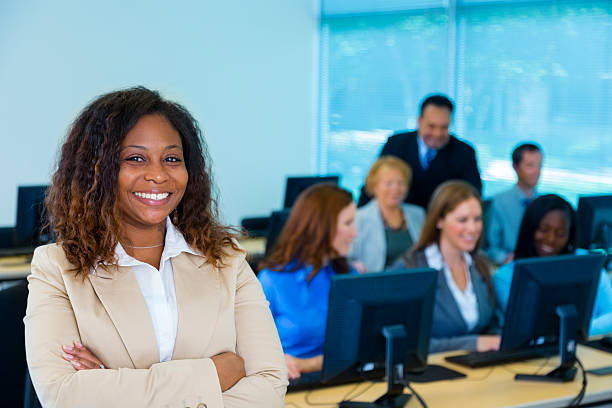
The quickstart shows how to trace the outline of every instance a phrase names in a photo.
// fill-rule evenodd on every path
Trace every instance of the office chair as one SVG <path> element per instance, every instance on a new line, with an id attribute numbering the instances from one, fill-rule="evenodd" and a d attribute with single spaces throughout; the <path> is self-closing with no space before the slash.
<path id="1" fill-rule="evenodd" d="M 10 352 L 5 353 L 2 369 L 4 373 L 10 373 L 10 375 L 4 375 L 0 384 L 0 405 L 8 407 L 21 407 L 24 403 L 24 381 L 26 374 L 25 344 L 23 319 L 25 315 L 28 291 L 26 280 L 20 280 L 0 291 L 1 326 L 3 331 L 0 343 L 2 349 Z"/>
<path id="2" fill-rule="evenodd" d="M 491 217 L 491 209 L 492 199 L 484 199 L 483 202 L 483 224 L 482 237 L 481 246 L 482 250 L 488 249 L 489 243 L 487 237 L 487 231 L 488 227 Z"/>
<path id="3" fill-rule="evenodd" d="M 34 388 L 29 374 L 29 371 L 26 367 L 25 388 L 24 399 L 24 403 L 23 408 L 42 408 L 42 406 L 38 399 L 36 392 Z"/>
<path id="4" fill-rule="evenodd" d="M 266 239 L 266 243 L 265 256 L 269 255 L 281 232 L 288 218 L 290 213 L 290 209 L 284 209 L 279 211 L 273 211 L 270 217 Z"/>

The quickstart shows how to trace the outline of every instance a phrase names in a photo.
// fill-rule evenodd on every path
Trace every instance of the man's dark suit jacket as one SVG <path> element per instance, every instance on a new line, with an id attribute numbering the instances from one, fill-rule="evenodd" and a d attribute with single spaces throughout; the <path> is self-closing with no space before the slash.
<path id="1" fill-rule="evenodd" d="M 414 204 L 426 208 L 434 191 L 441 183 L 453 179 L 460 179 L 472 184 L 480 193 L 482 189 L 482 183 L 476 160 L 475 151 L 471 146 L 451 135 L 447 144 L 439 150 L 427 170 L 423 170 L 418 152 L 417 131 L 396 134 L 389 137 L 379 156 L 390 155 L 396 156 L 407 162 L 412 169 L 413 175 L 412 182 L 405 202 Z M 366 204 L 370 199 L 363 188 L 359 200 L 359 206 Z"/>

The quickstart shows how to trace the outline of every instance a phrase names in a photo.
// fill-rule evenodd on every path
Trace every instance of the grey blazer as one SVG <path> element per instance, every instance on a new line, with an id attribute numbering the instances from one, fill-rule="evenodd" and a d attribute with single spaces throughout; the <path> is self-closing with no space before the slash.
<path id="1" fill-rule="evenodd" d="M 439 271 L 430 345 L 430 352 L 440 352 L 450 350 L 464 350 L 475 351 L 478 334 L 500 334 L 500 312 L 496 306 L 495 298 L 473 263 L 469 270 L 470 276 L 478 304 L 479 318 L 475 327 L 469 331 L 453 295 L 445 278 L 443 271 Z M 427 259 L 423 250 L 420 250 L 399 261 L 395 266 L 400 266 L 400 262 L 405 262 L 405 266 L 412 268 L 428 267 Z"/>
<path id="2" fill-rule="evenodd" d="M 378 205 L 376 200 L 374 199 L 357 211 L 356 221 L 357 229 L 357 236 L 353 243 L 352 247 L 349 254 L 349 259 L 363 262 L 367 268 L 368 272 L 379 272 L 384 270 L 387 251 L 383 219 Z M 415 244 L 419 238 L 422 227 L 425 217 L 425 212 L 421 207 L 410 204 L 402 204 L 402 208 L 409 233 Z"/>

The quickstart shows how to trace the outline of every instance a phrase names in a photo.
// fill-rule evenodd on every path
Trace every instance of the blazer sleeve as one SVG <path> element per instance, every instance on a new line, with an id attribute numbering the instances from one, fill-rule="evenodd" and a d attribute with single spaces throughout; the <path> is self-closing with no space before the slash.
<path id="1" fill-rule="evenodd" d="M 149 369 L 132 369 L 128 368 L 76 371 L 62 356 L 61 346 L 80 338 L 75 315 L 62 276 L 62 265 L 49 254 L 49 246 L 37 248 L 32 260 L 27 309 L 25 319 L 26 355 L 31 377 L 39 399 L 45 408 L 61 408 L 125 406 L 134 407 L 177 407 L 196 406 L 203 403 L 209 408 L 223 407 L 223 401 L 214 362 L 208 358 L 185 360 L 177 360 L 153 364 Z"/>
<path id="2" fill-rule="evenodd" d="M 254 407 L 268 408 L 283 407 L 286 388 L 288 384 L 286 363 L 277 331 L 269 308 L 260 283 L 242 255 L 238 270 L 236 287 L 235 310 L 237 345 L 236 352 L 245 360 L 245 369 L 247 376 L 243 378 L 230 389 L 223 394 L 223 403 L 225 408 Z"/>

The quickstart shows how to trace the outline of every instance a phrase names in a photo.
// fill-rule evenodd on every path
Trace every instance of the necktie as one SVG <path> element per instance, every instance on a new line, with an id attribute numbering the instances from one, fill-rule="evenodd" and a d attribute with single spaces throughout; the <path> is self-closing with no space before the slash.
<path id="1" fill-rule="evenodd" d="M 428 169 L 436 154 L 436 150 L 432 149 L 428 149 L 425 154 L 425 160 L 423 164 L 423 169 L 426 170 Z"/>

